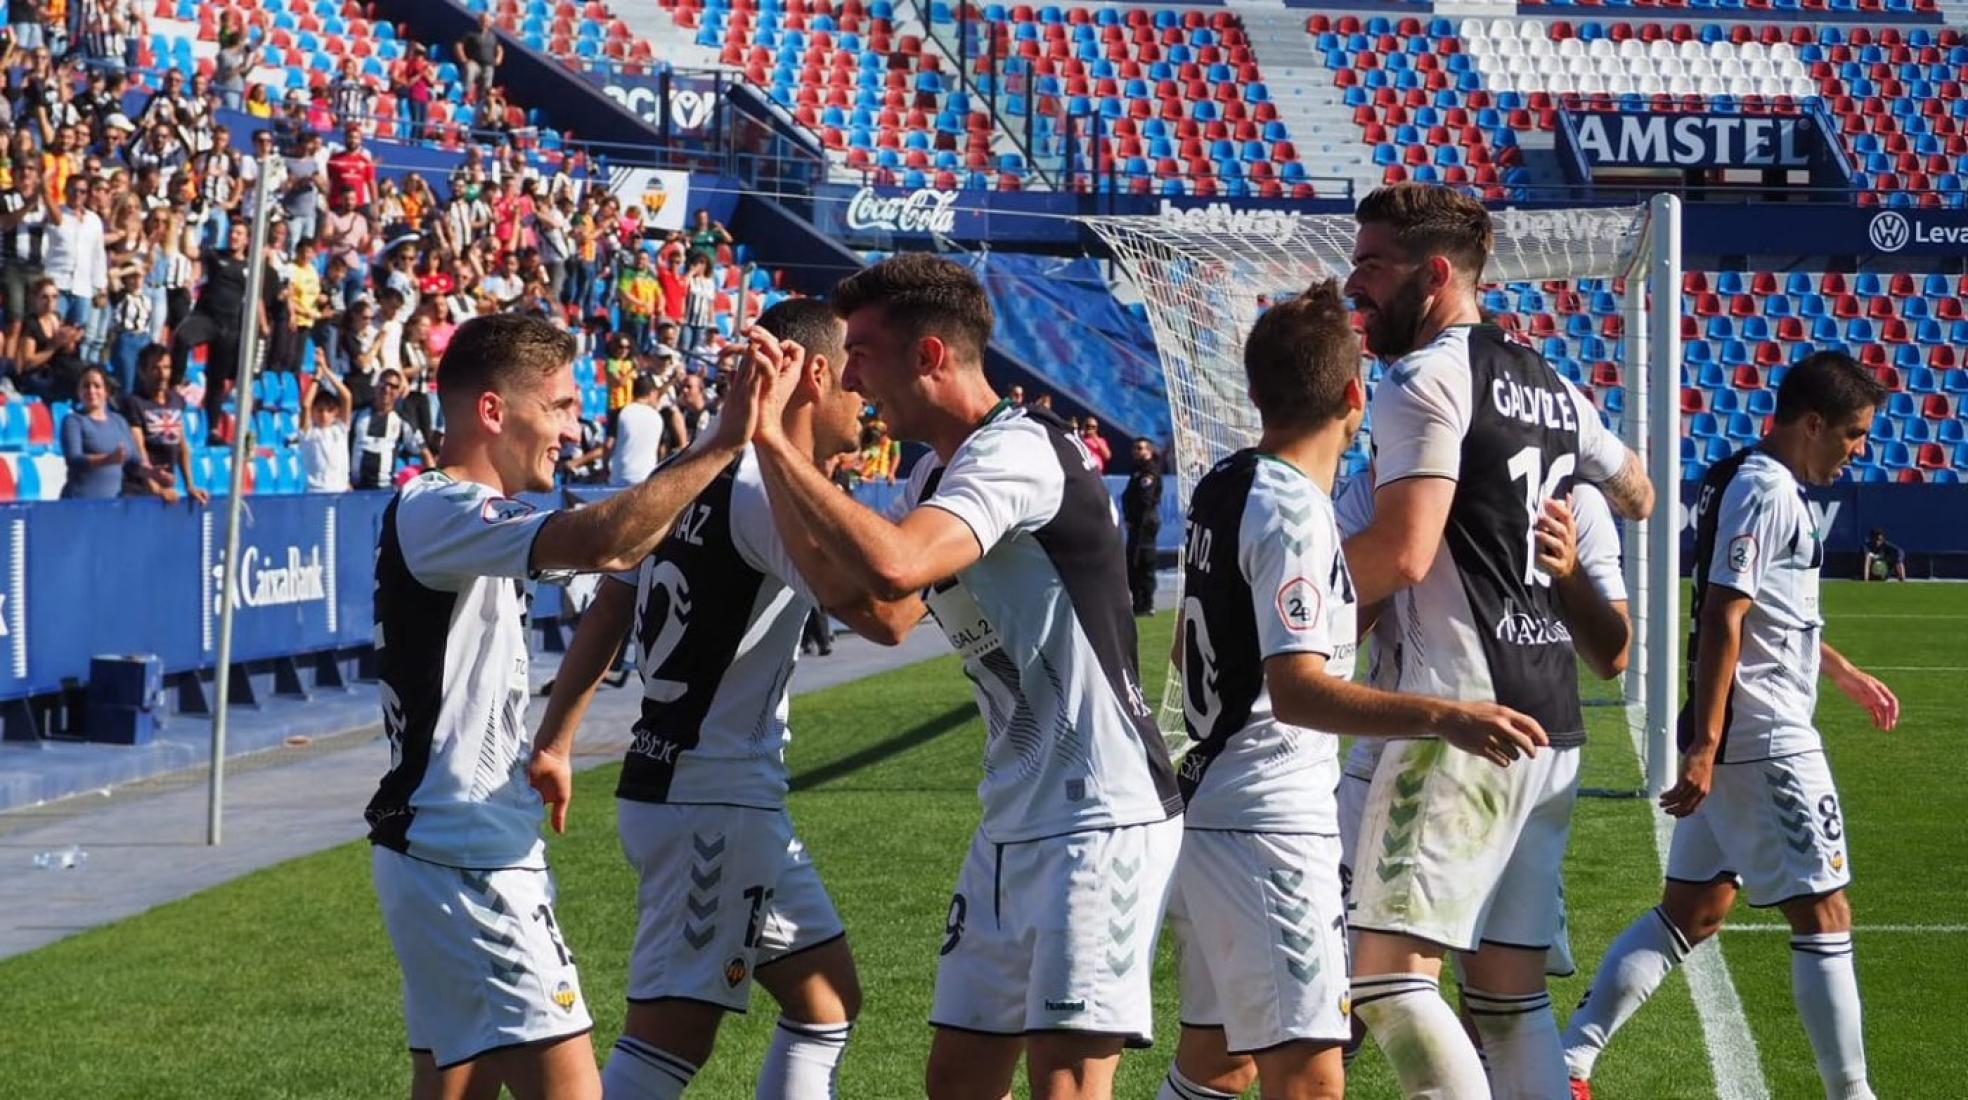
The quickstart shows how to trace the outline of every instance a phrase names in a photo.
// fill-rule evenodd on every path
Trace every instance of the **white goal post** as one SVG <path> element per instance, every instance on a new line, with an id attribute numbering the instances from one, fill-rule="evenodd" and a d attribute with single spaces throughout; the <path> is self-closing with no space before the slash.
<path id="1" fill-rule="evenodd" d="M 1624 565 L 1634 623 L 1632 654 L 1623 689 L 1629 724 L 1642 753 L 1648 790 L 1657 793 L 1668 786 L 1675 766 L 1674 724 L 1680 677 L 1679 573 L 1681 209 L 1676 197 L 1660 194 L 1641 206 L 1495 211 L 1496 246 L 1484 278 L 1494 283 L 1595 278 L 1624 281 L 1622 356 L 1627 403 L 1616 427 L 1629 445 L 1644 458 L 1658 492 L 1654 519 L 1623 527 Z M 1186 513 L 1189 488 L 1219 459 L 1258 440 L 1259 423 L 1246 395 L 1242 364 L 1243 343 L 1260 310 L 1260 301 L 1296 294 L 1318 279 L 1344 276 L 1350 269 L 1356 224 L 1350 215 L 1312 215 L 1272 210 L 1238 210 L 1220 206 L 1156 216 L 1098 216 L 1081 219 L 1100 237 L 1144 298 L 1169 396 L 1174 441 L 1173 466 L 1177 498 Z M 1180 687 L 1173 670 L 1163 708 L 1164 733 L 1182 731 Z"/>

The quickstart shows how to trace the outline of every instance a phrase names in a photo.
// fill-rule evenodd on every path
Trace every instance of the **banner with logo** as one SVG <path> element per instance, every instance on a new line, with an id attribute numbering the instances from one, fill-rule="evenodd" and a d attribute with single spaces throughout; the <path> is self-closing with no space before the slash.
<path id="1" fill-rule="evenodd" d="M 965 243 L 985 242 L 1004 247 L 1079 247 L 1094 242 L 1074 218 L 1097 214 L 1154 216 L 1193 226 L 1220 226 L 1240 232 L 1276 233 L 1288 240 L 1300 213 L 1347 213 L 1352 204 L 1334 200 L 1208 199 L 1127 195 L 1092 195 L 1058 191 L 1012 192 L 833 184 L 815 188 L 813 221 L 823 233 L 857 247 L 887 248 L 899 244 L 922 244 L 944 239 Z"/>
<path id="2" fill-rule="evenodd" d="M 21 503 L 0 507 L 0 699 L 54 691 L 88 678 L 90 657 L 101 654 L 152 653 L 170 673 L 212 666 L 216 658 L 225 534 L 225 514 L 216 508 L 166 507 L 154 499 Z M 364 644 L 371 639 L 374 547 L 387 492 L 253 497 L 244 516 L 235 609 L 234 657 L 247 661 Z"/>
<path id="3" fill-rule="evenodd" d="M 670 72 L 665 96 L 665 80 L 659 75 L 630 75 L 620 71 L 578 69 L 582 76 L 601 89 L 603 93 L 660 132 L 667 112 L 670 135 L 676 139 L 697 139 L 712 135 L 721 98 L 721 82 L 711 77 Z"/>
<path id="4" fill-rule="evenodd" d="M 690 172 L 681 170 L 613 167 L 608 170 L 609 189 L 626 205 L 635 205 L 642 208 L 645 226 L 661 230 L 681 230 L 685 228 L 690 204 Z"/>

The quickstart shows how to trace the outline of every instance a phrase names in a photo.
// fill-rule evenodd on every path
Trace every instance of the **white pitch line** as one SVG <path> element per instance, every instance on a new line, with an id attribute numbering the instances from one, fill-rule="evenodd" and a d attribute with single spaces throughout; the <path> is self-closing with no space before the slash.
<path id="1" fill-rule="evenodd" d="M 1968 615 L 1945 613 L 1840 613 L 1837 617 L 1841 620 L 1925 620 L 1953 621 L 1968 620 Z"/>
<path id="2" fill-rule="evenodd" d="M 1688 954 L 1682 966 L 1689 983 L 1716 1083 L 1718 1100 L 1770 1100 L 1769 1086 L 1761 1071 L 1760 1054 L 1748 1026 L 1741 999 L 1729 975 L 1720 939 L 1709 941 Z M 1650 800 L 1657 857 L 1665 873 L 1675 821 Z M 1637 759 L 1645 759 L 1642 733 L 1637 724 L 1629 724 Z"/>
<path id="3" fill-rule="evenodd" d="M 1870 670 L 1894 672 L 1922 672 L 1955 673 L 1968 672 L 1968 666 L 1867 666 Z"/>
<path id="4" fill-rule="evenodd" d="M 1866 925 L 1862 924 L 1853 926 L 1852 933 L 1862 935 L 1885 933 L 1908 934 L 1968 934 L 1968 924 L 1884 924 Z M 1788 924 L 1756 923 L 1725 925 L 1723 930 L 1729 932 L 1788 933 L 1792 930 Z"/>

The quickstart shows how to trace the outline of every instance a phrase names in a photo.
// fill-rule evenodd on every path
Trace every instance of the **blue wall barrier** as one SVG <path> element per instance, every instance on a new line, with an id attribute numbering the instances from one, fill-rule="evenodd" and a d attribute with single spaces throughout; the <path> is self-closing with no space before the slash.
<path id="1" fill-rule="evenodd" d="M 87 680 L 90 657 L 107 653 L 153 653 L 172 674 L 214 666 L 216 661 L 226 524 L 223 510 L 164 505 L 153 499 L 19 503 L 0 510 L 0 699 L 50 692 Z M 243 662 L 365 644 L 370 642 L 374 547 L 387 492 L 252 497 L 242 522 L 240 578 L 235 595 L 234 659 Z"/>
<path id="2" fill-rule="evenodd" d="M 0 700 L 57 691 L 86 681 L 91 656 L 115 653 L 155 653 L 171 674 L 209 668 L 216 663 L 225 526 L 224 511 L 134 499 L 29 503 L 0 506 Z M 234 660 L 255 661 L 364 645 L 372 639 L 373 552 L 388 492 L 253 497 L 242 525 L 240 578 L 235 597 Z M 1936 574 L 1955 572 L 1968 552 L 1968 489 L 1959 486 L 1839 484 L 1807 491 L 1832 560 L 1828 575 L 1849 576 L 1865 533 L 1878 526 L 1919 564 L 1930 561 Z M 1159 547 L 1172 554 L 1182 537 L 1182 525 L 1172 484 L 1164 492 Z M 904 485 L 864 483 L 855 496 L 884 513 L 898 507 Z M 1679 497 L 1685 571 L 1692 548 L 1691 510 L 1700 486 L 1684 482 Z M 559 592 L 543 585 L 536 615 L 556 614 Z M 1126 477 L 1105 479 L 1117 502 Z"/>

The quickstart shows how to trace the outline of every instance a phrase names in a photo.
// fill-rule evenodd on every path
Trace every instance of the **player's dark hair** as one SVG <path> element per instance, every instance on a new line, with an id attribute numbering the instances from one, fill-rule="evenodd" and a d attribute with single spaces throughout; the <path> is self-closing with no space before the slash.
<path id="1" fill-rule="evenodd" d="M 758 318 L 757 324 L 779 339 L 793 341 L 801 345 L 809 356 L 825 355 L 834 376 L 838 377 L 845 358 L 842 343 L 844 333 L 840 318 L 833 307 L 817 298 L 790 298 L 775 304 Z"/>
<path id="2" fill-rule="evenodd" d="M 445 407 L 461 417 L 487 391 L 505 394 L 527 388 L 569 366 L 577 350 L 573 336 L 542 318 L 510 313 L 495 313 L 472 318 L 456 329 L 438 365 L 438 386 Z"/>
<path id="3" fill-rule="evenodd" d="M 911 341 L 934 335 L 951 346 L 963 357 L 979 363 L 996 323 L 992 307 L 983 287 L 967 268 L 949 259 L 926 253 L 899 253 L 842 280 L 833 292 L 833 309 L 844 320 L 864 307 L 881 306 L 885 320 L 901 329 Z"/>
<path id="4" fill-rule="evenodd" d="M 631 383 L 631 394 L 633 400 L 642 400 L 657 390 L 658 384 L 655 378 L 644 372 L 638 371 L 633 375 Z"/>
<path id="5" fill-rule="evenodd" d="M 1298 296 L 1277 302 L 1257 320 L 1245 345 L 1244 361 L 1250 394 L 1267 427 L 1312 427 L 1346 416 L 1345 386 L 1359 377 L 1362 351 L 1336 279 L 1319 282 Z"/>
<path id="6" fill-rule="evenodd" d="M 1413 262 L 1434 255 L 1445 255 L 1457 271 L 1474 281 L 1479 279 L 1494 246 L 1494 232 L 1488 210 L 1475 198 L 1448 187 L 1406 182 L 1375 189 L 1358 205 L 1355 216 L 1359 225 L 1384 224 L 1394 228 L 1396 246 Z"/>
<path id="7" fill-rule="evenodd" d="M 1860 363 L 1842 351 L 1826 350 L 1813 353 L 1793 365 L 1785 375 L 1778 389 L 1774 420 L 1780 424 L 1793 423 L 1807 413 L 1816 412 L 1828 423 L 1837 424 L 1881 405 L 1885 399 L 1885 389 Z"/>

